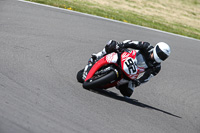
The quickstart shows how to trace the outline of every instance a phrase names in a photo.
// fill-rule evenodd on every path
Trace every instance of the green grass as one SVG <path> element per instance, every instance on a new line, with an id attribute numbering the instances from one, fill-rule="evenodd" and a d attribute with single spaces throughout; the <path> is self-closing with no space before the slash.
<path id="1" fill-rule="evenodd" d="M 200 39 L 200 29 L 194 28 L 196 27 L 190 27 L 182 24 L 171 22 L 166 22 L 164 18 L 155 18 L 152 16 L 147 16 L 139 14 L 132 12 L 121 10 L 118 9 L 118 10 L 115 9 L 110 6 L 105 6 L 99 5 L 85 1 L 75 0 L 72 2 L 64 0 L 28 0 L 30 1 L 45 4 L 54 6 L 67 9 L 67 8 L 72 10 L 86 13 L 104 17 L 117 20 L 126 22 L 134 24 L 152 28 L 161 30 L 169 32 L 186 36 L 198 39 Z M 194 0 L 194 4 L 199 4 L 197 3 L 199 2 Z M 130 0 L 125 0 L 128 1 Z"/>

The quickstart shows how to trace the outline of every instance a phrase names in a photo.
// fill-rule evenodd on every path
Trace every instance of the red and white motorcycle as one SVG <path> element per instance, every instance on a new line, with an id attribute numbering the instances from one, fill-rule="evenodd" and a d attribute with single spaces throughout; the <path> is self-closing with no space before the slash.
<path id="1" fill-rule="evenodd" d="M 136 54 L 137 54 L 136 50 L 131 51 L 127 49 L 127 50 L 120 53 L 115 53 L 115 52 L 108 54 L 99 60 L 95 62 L 90 61 L 91 57 L 89 60 L 88 65 L 86 65 L 85 69 L 80 70 L 77 74 L 77 78 L 78 82 L 83 83 L 83 88 L 88 89 L 100 88 L 105 89 L 113 87 L 117 85 L 122 79 L 133 80 L 137 78 L 139 74 L 144 72 L 146 70 L 142 67 L 139 67 L 137 64 Z"/>

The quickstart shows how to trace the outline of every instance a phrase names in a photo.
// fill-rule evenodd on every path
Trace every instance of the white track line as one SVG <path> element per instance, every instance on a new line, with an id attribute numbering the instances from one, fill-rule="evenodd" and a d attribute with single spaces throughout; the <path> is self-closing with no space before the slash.
<path id="1" fill-rule="evenodd" d="M 102 19 L 118 23 L 120 23 L 132 26 L 141 28 L 150 30 L 163 33 L 176 36 L 192 40 L 199 41 L 200 41 L 200 40 L 193 38 L 181 35 L 180 35 L 173 33 L 168 32 L 155 29 L 141 26 L 133 24 L 122 22 L 123 21 L 114 20 L 106 18 L 93 15 L 79 12 L 71 10 L 61 8 L 48 5 L 38 3 L 34 2 L 27 1 L 23 0 L 18 0 L 18 1 L 32 4 L 41 6 L 46 7 L 57 9 L 62 10 L 68 12 L 76 13 L 79 14 L 88 16 L 100 19 Z"/>

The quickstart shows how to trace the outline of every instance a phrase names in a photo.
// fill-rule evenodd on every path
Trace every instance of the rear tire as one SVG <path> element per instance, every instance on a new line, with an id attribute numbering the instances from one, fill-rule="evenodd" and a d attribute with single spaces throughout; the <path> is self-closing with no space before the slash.
<path id="1" fill-rule="evenodd" d="M 111 72 L 100 78 L 93 80 L 90 82 L 90 79 L 83 83 L 83 88 L 87 89 L 91 89 L 98 88 L 105 85 L 109 83 L 117 78 L 116 72 L 115 71 L 111 71 Z"/>

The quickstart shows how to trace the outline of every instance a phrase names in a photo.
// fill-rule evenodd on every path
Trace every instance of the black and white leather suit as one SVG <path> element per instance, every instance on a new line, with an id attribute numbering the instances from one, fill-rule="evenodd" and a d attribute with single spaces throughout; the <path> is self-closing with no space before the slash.
<path id="1" fill-rule="evenodd" d="M 149 44 L 151 43 L 139 41 L 126 40 L 121 43 L 119 43 L 113 40 L 110 40 L 106 45 L 104 49 L 100 52 L 94 55 L 98 58 L 100 58 L 106 55 L 107 54 L 114 52 L 120 52 L 121 49 L 131 48 L 137 50 L 138 50 L 136 57 L 137 59 L 137 65 L 145 68 L 145 71 L 143 75 L 138 79 L 134 80 L 130 80 L 124 79 L 120 81 L 116 88 L 119 89 L 122 94 L 123 95 L 129 97 L 132 95 L 134 88 L 135 87 L 136 87 L 143 83 L 148 82 L 150 78 L 157 75 L 161 69 L 161 64 L 156 62 L 155 60 L 150 58 L 151 53 L 152 55 L 153 49 L 154 47 Z"/>

